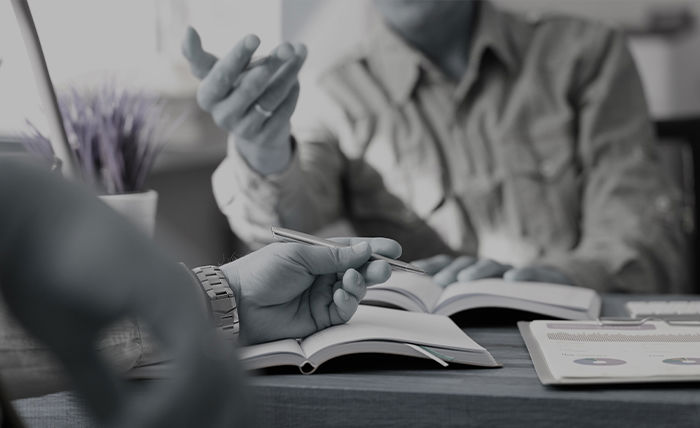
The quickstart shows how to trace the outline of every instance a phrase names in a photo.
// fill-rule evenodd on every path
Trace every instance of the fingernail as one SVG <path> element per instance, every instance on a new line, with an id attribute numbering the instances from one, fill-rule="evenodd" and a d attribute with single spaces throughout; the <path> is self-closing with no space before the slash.
<path id="1" fill-rule="evenodd" d="M 344 290 L 343 291 L 343 301 L 347 302 L 348 301 L 350 300 L 350 296 L 348 292 Z"/>
<path id="2" fill-rule="evenodd" d="M 303 44 L 298 44 L 297 47 L 296 51 L 298 56 L 303 59 L 304 59 L 307 57 L 308 51 L 307 47 Z"/>
<path id="3" fill-rule="evenodd" d="M 257 36 L 250 34 L 245 37 L 244 41 L 244 45 L 247 49 L 252 50 L 256 49 L 259 45 L 260 44 L 260 40 Z"/>
<path id="4" fill-rule="evenodd" d="M 288 43 L 283 43 L 285 44 L 280 45 L 278 49 L 277 50 L 276 56 L 280 59 L 282 60 L 286 60 L 290 58 L 294 55 L 294 50 L 290 44 Z"/>
<path id="5" fill-rule="evenodd" d="M 368 248 L 368 244 L 365 242 L 361 242 L 352 246 L 353 253 L 358 254 L 365 254 Z"/>
<path id="6" fill-rule="evenodd" d="M 355 271 L 351 271 L 353 276 L 352 279 L 352 280 L 355 285 L 359 285 L 361 280 L 361 278 L 359 272 Z"/>

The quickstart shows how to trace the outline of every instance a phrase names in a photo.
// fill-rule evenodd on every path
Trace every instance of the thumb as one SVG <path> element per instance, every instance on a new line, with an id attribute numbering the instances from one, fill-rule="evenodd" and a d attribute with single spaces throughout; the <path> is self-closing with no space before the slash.
<path id="1" fill-rule="evenodd" d="M 190 65 L 192 73 L 200 80 L 206 77 L 209 72 L 217 61 L 217 58 L 213 55 L 203 50 L 200 36 L 194 28 L 188 26 L 182 45 L 182 53 L 188 61 Z"/>
<path id="2" fill-rule="evenodd" d="M 371 255 L 371 250 L 369 244 L 363 241 L 352 246 L 338 247 L 331 248 L 318 246 L 299 245 L 297 249 L 299 257 L 296 258 L 307 270 L 310 274 L 319 275 L 330 274 L 344 272 L 348 269 L 360 267 L 368 261 Z"/>

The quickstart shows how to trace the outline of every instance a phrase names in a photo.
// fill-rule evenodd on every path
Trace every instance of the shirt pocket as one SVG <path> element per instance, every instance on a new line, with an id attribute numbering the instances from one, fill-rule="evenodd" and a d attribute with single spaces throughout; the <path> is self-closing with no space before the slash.
<path id="1" fill-rule="evenodd" d="M 516 138 L 505 139 L 501 157 L 500 167 L 496 175 L 501 183 L 502 200 L 505 214 L 513 231 L 545 249 L 556 247 L 572 248 L 578 240 L 580 232 L 581 203 L 580 180 L 575 153 L 575 146 L 572 134 L 561 128 L 542 132 L 532 133 Z"/>

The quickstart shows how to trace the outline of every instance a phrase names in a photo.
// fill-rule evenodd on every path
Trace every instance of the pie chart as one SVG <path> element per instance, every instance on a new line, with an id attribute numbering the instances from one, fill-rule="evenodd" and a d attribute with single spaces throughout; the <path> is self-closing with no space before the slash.
<path id="1" fill-rule="evenodd" d="M 626 364 L 626 361 L 618 359 L 610 358 L 583 358 L 581 359 L 574 360 L 574 364 L 575 363 L 583 365 L 606 366 L 610 366 L 621 365 Z"/>
<path id="2" fill-rule="evenodd" d="M 663 363 L 674 365 L 700 365 L 700 358 L 696 357 L 679 357 L 675 358 L 671 358 L 663 360 Z"/>

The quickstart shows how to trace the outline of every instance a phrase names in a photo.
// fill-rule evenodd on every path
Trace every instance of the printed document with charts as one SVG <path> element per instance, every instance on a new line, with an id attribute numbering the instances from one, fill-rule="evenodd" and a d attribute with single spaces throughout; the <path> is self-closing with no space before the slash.
<path id="1" fill-rule="evenodd" d="M 526 311 L 546 316 L 564 319 L 581 320 L 597 319 L 600 312 L 601 302 L 600 296 L 593 290 L 581 287 L 547 283 L 506 281 L 502 279 L 485 279 L 467 282 L 456 282 L 444 288 L 433 282 L 430 276 L 401 272 L 393 272 L 391 278 L 385 283 L 369 287 L 365 298 L 362 303 L 383 306 L 395 307 L 410 311 L 433 313 L 449 316 L 467 310 L 481 308 L 500 308 Z"/>
<path id="2" fill-rule="evenodd" d="M 538 376 L 543 384 L 586 384 L 691 381 L 700 381 L 700 323 L 669 323 L 662 321 L 617 322 L 613 323 L 569 321 L 534 321 L 517 323 L 535 366 Z"/>

